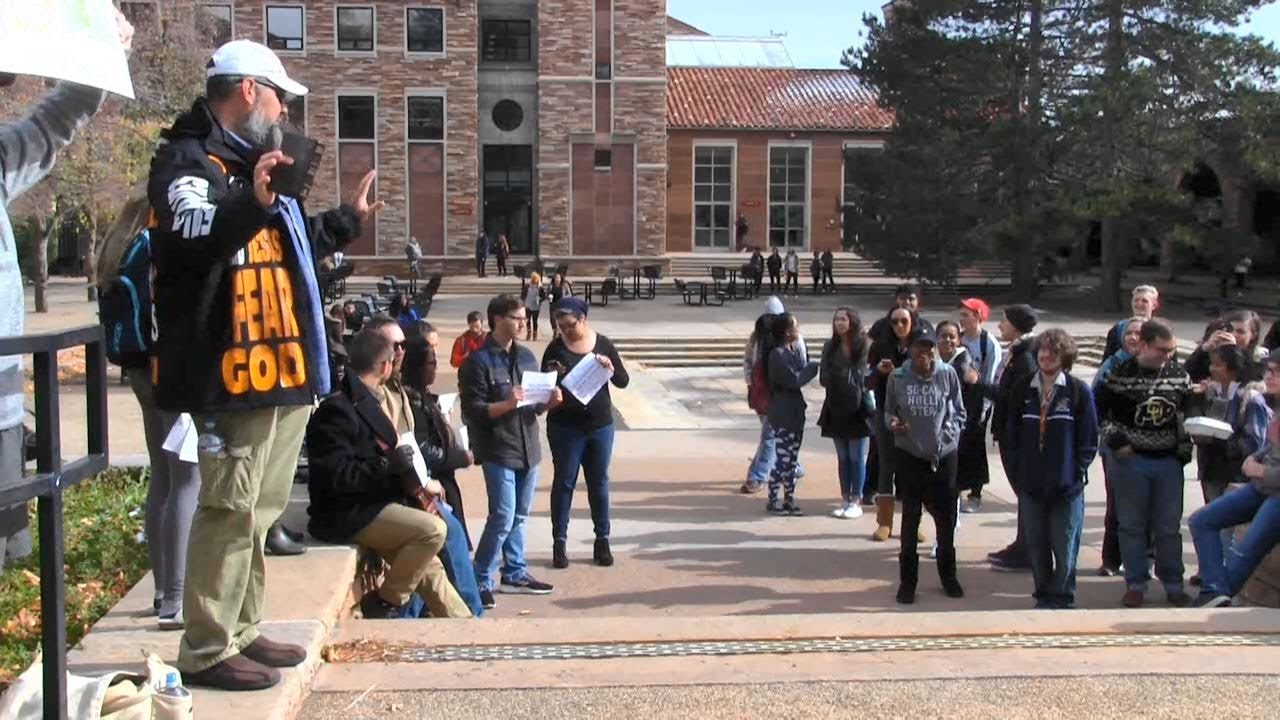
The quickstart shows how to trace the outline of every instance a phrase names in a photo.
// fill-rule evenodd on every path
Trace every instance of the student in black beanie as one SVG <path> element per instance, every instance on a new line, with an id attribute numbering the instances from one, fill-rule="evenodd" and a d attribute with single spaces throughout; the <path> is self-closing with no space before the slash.
<path id="1" fill-rule="evenodd" d="M 1017 474 L 1012 471 L 1007 450 L 1009 444 L 1004 436 L 1009 412 L 1018 412 L 1014 406 L 1013 389 L 1027 382 L 1037 372 L 1036 343 L 1033 333 L 1038 321 L 1037 311 L 1026 303 L 1007 306 L 999 326 L 1002 341 L 1009 343 L 1009 349 L 997 374 L 996 385 L 993 396 L 992 433 L 1000 452 L 1002 465 L 1015 495 L 1021 494 Z M 1014 571 L 1030 571 L 1031 567 L 1023 540 L 1020 522 L 1014 541 L 1005 548 L 987 555 L 994 569 Z"/>

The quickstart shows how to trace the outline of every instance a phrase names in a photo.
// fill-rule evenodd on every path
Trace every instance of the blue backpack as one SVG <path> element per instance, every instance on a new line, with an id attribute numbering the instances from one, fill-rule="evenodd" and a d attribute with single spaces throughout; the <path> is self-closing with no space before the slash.
<path id="1" fill-rule="evenodd" d="M 110 362 L 124 368 L 146 368 L 152 336 L 151 256 L 149 230 L 142 229 L 127 246 L 119 264 L 116 275 L 99 297 L 100 322 L 104 329 L 106 356 Z"/>

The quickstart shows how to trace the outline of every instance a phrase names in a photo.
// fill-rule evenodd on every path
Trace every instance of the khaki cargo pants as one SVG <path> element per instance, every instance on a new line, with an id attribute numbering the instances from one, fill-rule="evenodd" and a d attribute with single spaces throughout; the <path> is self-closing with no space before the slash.
<path id="1" fill-rule="evenodd" d="M 392 504 L 382 509 L 372 522 L 355 535 L 355 540 L 362 546 L 374 550 L 390 564 L 378 593 L 383 601 L 395 606 L 405 606 L 413 592 L 417 592 L 426 604 L 433 618 L 469 618 L 473 615 L 449 580 L 439 554 L 445 543 L 447 527 L 442 519 L 423 510 Z"/>
<path id="2" fill-rule="evenodd" d="M 265 569 L 264 539 L 270 527 L 282 514 L 289 498 L 304 433 L 313 408 L 309 405 L 216 414 L 217 434 L 223 438 L 224 448 L 216 454 L 201 452 L 199 460 L 202 484 L 190 534 L 184 602 L 185 632 L 180 645 L 177 667 L 184 673 L 199 672 L 237 654 L 256 639 L 264 601 Z"/>

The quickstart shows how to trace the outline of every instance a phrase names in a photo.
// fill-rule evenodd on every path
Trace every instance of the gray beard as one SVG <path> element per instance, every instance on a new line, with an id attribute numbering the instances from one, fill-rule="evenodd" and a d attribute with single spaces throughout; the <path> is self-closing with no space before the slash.
<path id="1" fill-rule="evenodd" d="M 279 123 L 270 122 L 261 107 L 255 107 L 251 111 L 249 116 L 237 131 L 239 135 L 254 146 L 260 148 L 267 148 L 271 136 L 271 132 Z"/>

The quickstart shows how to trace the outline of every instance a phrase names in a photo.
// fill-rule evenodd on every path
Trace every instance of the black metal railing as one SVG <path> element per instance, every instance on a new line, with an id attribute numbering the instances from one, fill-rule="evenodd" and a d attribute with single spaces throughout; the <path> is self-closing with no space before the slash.
<path id="1" fill-rule="evenodd" d="M 87 326 L 55 333 L 0 338 L 0 356 L 32 354 L 35 389 L 35 429 L 37 444 L 36 475 L 11 488 L 0 491 L 0 507 L 24 503 L 34 498 L 37 502 L 40 571 L 43 668 L 43 717 L 47 720 L 63 720 L 67 717 L 65 576 L 64 569 L 63 490 L 105 470 L 108 464 L 106 363 L 101 326 Z M 87 455 L 64 465 L 61 450 L 58 350 L 85 347 Z"/>

